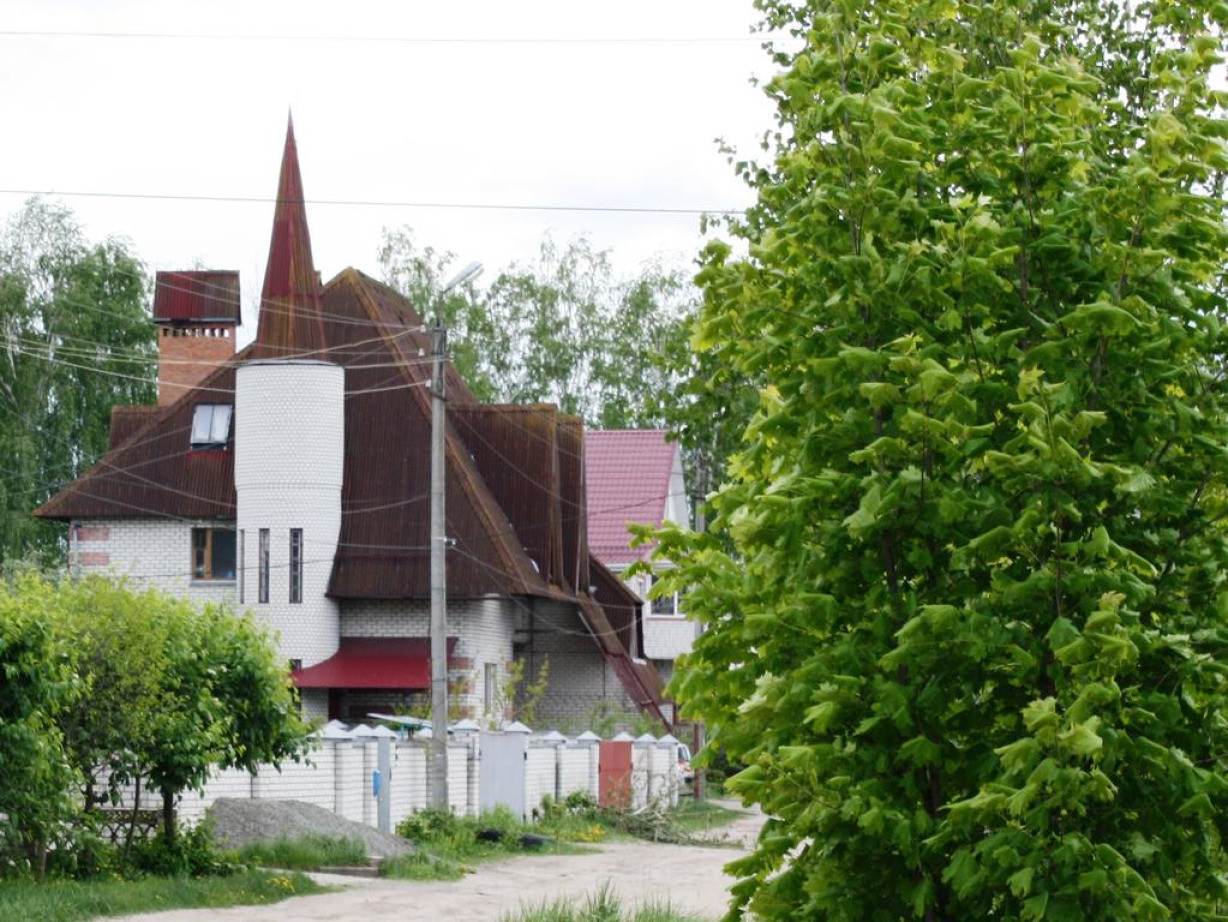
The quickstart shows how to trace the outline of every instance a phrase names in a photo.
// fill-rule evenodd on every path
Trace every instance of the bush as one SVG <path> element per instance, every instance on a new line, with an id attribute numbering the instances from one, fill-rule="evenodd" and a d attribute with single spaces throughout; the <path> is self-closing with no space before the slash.
<path id="1" fill-rule="evenodd" d="M 406 817 L 397 827 L 396 832 L 400 836 L 416 843 L 430 842 L 454 837 L 460 829 L 460 819 L 448 809 L 430 807 Z"/>
<path id="2" fill-rule="evenodd" d="M 164 835 L 158 835 L 133 846 L 132 865 L 134 869 L 149 874 L 161 876 L 228 876 L 243 869 L 232 853 L 220 851 L 214 843 L 212 835 L 206 824 L 202 823 L 170 840 Z"/>

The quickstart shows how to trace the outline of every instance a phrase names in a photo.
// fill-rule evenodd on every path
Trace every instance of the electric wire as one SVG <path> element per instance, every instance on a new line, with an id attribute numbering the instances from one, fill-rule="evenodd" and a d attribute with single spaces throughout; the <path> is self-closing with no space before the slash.
<path id="1" fill-rule="evenodd" d="M 310 199 L 303 202 L 315 206 L 369 207 L 500 212 L 526 212 L 612 214 L 643 214 L 686 217 L 719 216 L 744 216 L 746 209 L 726 207 L 710 207 L 566 204 L 538 203 L 415 201 L 392 201 L 345 199 Z M 130 200 L 264 204 L 277 203 L 279 199 L 258 196 L 189 194 L 45 189 L 22 189 L 6 188 L 0 190 L 3 195 L 80 198 L 108 198 Z"/>
<path id="2" fill-rule="evenodd" d="M 763 39 L 751 36 L 570 36 L 548 37 L 516 36 L 395 36 L 312 34 L 238 33 L 198 33 L 166 31 L 53 30 L 43 29 L 0 29 L 0 36 L 10 38 L 99 39 L 201 41 L 339 43 L 464 46 L 468 45 L 589 46 L 593 45 L 626 46 L 736 46 L 762 43 Z"/>

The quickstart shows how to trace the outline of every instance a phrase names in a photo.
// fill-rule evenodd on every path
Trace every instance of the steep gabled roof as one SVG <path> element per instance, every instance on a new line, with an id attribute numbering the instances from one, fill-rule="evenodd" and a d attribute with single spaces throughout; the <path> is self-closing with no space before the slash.
<path id="1" fill-rule="evenodd" d="M 627 527 L 630 523 L 660 526 L 664 520 L 672 473 L 678 445 L 667 441 L 665 430 L 608 430 L 586 432 L 585 460 L 587 477 L 588 517 L 588 544 L 593 554 L 608 565 L 624 565 L 648 558 L 650 546 L 630 547 L 631 536 Z"/>
<path id="2" fill-rule="evenodd" d="M 429 518 L 428 514 L 430 413 L 428 343 L 420 320 L 402 296 L 354 269 L 346 269 L 326 286 L 323 297 L 328 354 L 347 367 L 346 445 L 341 538 L 329 590 L 334 597 L 425 598 L 429 596 Z M 454 541 L 448 561 L 449 594 L 458 598 L 500 593 L 561 598 L 567 593 L 547 584 L 526 552 L 514 526 L 482 477 L 472 455 L 450 421 L 445 443 L 448 537 Z M 449 400 L 459 412 L 474 400 L 461 380 L 449 370 Z"/>

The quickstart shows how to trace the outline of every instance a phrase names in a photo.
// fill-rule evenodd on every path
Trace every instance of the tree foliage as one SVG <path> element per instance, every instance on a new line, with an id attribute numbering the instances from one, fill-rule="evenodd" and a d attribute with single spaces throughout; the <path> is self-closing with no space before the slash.
<path id="1" fill-rule="evenodd" d="M 48 844 L 56 839 L 64 820 L 73 814 L 75 807 L 72 794 L 76 779 L 56 720 L 76 706 L 81 689 L 75 678 L 71 653 L 55 642 L 53 619 L 62 612 L 57 597 L 44 582 L 28 574 L 9 585 L 0 585 L 0 721 L 0 818 L 0 852 L 12 848 L 23 851 L 33 871 L 42 876 Z"/>
<path id="2" fill-rule="evenodd" d="M 665 355 L 681 356 L 678 344 L 685 342 L 693 312 L 692 289 L 680 270 L 660 264 L 648 265 L 632 278 L 618 278 L 607 252 L 596 250 L 582 237 L 560 246 L 547 236 L 535 261 L 507 266 L 482 290 L 470 282 L 443 294 L 455 255 L 418 246 L 408 228 L 386 232 L 379 258 L 386 282 L 407 296 L 427 321 L 440 316 L 448 327 L 453 362 L 480 400 L 519 403 L 551 402 L 596 428 L 634 428 L 664 425 L 670 401 L 662 398 L 678 388 L 685 367 L 662 361 Z"/>
<path id="3" fill-rule="evenodd" d="M 1221 59 L 1225 7 L 1207 2 L 1051 0 L 759 2 L 767 26 L 787 34 L 767 89 L 779 112 L 770 162 L 738 165 L 759 201 L 732 230 L 747 244 L 744 258 L 720 241 L 707 247 L 699 280 L 705 299 L 695 344 L 748 380 L 764 381 L 755 415 L 714 504 L 716 536 L 662 535 L 662 551 L 679 565 L 662 582 L 664 592 L 689 586 L 688 607 L 708 624 L 676 688 L 688 712 L 717 727 L 716 742 L 747 767 L 730 786 L 771 815 L 754 855 L 736 863 L 735 916 L 748 905 L 765 918 L 1108 920 L 1212 917 L 1224 894 L 1228 737 L 1224 711 L 1228 637 L 1228 482 L 1223 276 L 1225 125 L 1210 77 Z"/>
<path id="4" fill-rule="evenodd" d="M 97 575 L 74 580 L 45 577 L 31 569 L 0 587 L 0 668 L 6 677 L 0 710 L 0 812 L 8 814 L 15 829 L 27 844 L 46 840 L 47 831 L 78 810 L 117 801 L 121 791 L 156 789 L 162 796 L 166 836 L 174 839 L 174 805 L 184 792 L 203 786 L 215 769 L 240 768 L 253 773 L 259 764 L 275 765 L 303 754 L 309 741 L 285 665 L 268 633 L 249 612 L 240 616 L 225 606 L 194 607 L 190 602 L 150 589 L 141 592 Z"/>
<path id="5" fill-rule="evenodd" d="M 32 552 L 50 558 L 58 546 L 61 526 L 29 517 L 29 512 L 89 466 L 106 449 L 111 406 L 152 402 L 156 338 L 147 308 L 148 276 L 125 242 L 109 239 L 100 243 L 88 242 L 66 208 L 33 199 L 0 230 L 0 443 L 5 446 L 5 471 L 0 480 L 0 560 L 19 559 Z"/>

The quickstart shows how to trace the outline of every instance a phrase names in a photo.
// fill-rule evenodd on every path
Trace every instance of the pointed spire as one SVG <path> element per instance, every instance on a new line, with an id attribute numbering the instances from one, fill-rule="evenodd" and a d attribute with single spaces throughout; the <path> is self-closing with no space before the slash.
<path id="1" fill-rule="evenodd" d="M 323 348 L 325 342 L 318 281 L 313 261 L 292 118 L 288 122 L 277 196 L 269 255 L 261 298 L 255 354 L 265 358 L 280 358 Z"/>

